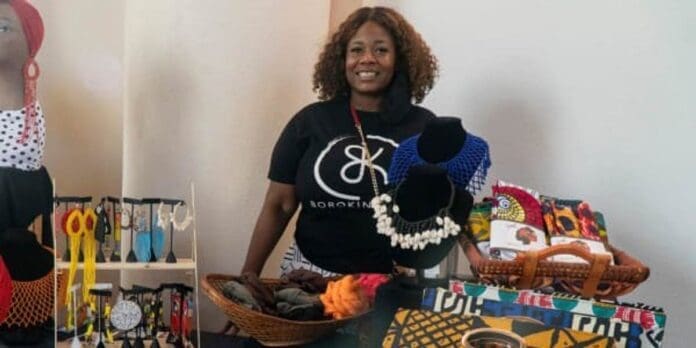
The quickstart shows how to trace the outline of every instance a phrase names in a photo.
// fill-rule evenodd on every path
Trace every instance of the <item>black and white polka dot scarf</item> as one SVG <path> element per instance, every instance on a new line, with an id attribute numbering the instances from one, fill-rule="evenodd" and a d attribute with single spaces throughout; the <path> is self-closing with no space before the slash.
<path id="1" fill-rule="evenodd" d="M 0 110 L 0 167 L 8 167 L 23 170 L 36 170 L 41 168 L 45 143 L 45 125 L 44 116 L 41 107 L 37 101 L 36 110 L 36 125 L 26 142 L 20 143 L 19 138 L 21 137 L 26 121 L 26 107 L 19 110 Z"/>

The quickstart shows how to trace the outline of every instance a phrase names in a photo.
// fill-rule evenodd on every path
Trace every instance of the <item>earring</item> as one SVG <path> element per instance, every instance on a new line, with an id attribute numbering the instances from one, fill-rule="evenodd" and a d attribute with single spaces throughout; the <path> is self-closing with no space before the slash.
<path id="1" fill-rule="evenodd" d="M 173 213 L 171 217 L 171 221 L 173 225 L 173 228 L 177 231 L 183 231 L 193 222 L 193 217 L 191 212 L 187 205 L 186 210 L 186 214 L 184 219 L 180 222 L 176 220 L 177 213 L 179 209 L 182 204 L 179 201 L 174 208 Z"/>
<path id="2" fill-rule="evenodd" d="M 167 228 L 167 223 L 171 222 L 172 218 L 172 214 L 169 212 L 165 211 L 165 207 L 163 202 L 160 202 L 157 212 L 157 226 L 161 227 L 164 230 L 168 229 Z"/>
<path id="3" fill-rule="evenodd" d="M 131 215 L 128 209 L 121 209 L 120 218 L 121 221 L 120 226 L 122 230 L 127 230 L 131 228 L 132 224 L 132 220 Z"/>

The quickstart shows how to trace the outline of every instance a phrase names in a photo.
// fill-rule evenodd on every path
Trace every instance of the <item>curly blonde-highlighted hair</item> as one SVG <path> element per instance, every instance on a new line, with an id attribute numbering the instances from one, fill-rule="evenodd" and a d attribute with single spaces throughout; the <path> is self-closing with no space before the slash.
<path id="1" fill-rule="evenodd" d="M 373 22 L 381 26 L 389 32 L 394 41 L 396 49 L 396 71 L 402 73 L 407 77 L 412 99 L 417 103 L 421 103 L 426 95 L 432 88 L 438 73 L 438 63 L 436 57 L 432 55 L 429 47 L 406 19 L 393 9 L 384 7 L 363 7 L 352 13 L 339 27 L 325 46 L 316 64 L 313 79 L 313 91 L 318 92 L 319 100 L 328 100 L 337 97 L 350 95 L 350 88 L 345 77 L 345 68 L 346 50 L 348 43 L 362 25 L 369 21 Z"/>

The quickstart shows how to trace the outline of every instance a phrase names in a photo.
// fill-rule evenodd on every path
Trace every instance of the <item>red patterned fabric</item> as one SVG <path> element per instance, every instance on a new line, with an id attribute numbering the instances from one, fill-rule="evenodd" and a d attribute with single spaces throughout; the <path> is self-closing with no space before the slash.
<path id="1" fill-rule="evenodd" d="M 504 195 L 511 201 L 517 202 L 516 206 L 522 209 L 523 214 L 514 214 L 523 217 L 523 222 L 516 219 L 510 221 L 522 222 L 526 224 L 543 230 L 544 226 L 543 221 L 540 201 L 530 193 L 520 188 L 509 186 L 496 185 L 492 188 L 494 196 L 498 197 Z"/>

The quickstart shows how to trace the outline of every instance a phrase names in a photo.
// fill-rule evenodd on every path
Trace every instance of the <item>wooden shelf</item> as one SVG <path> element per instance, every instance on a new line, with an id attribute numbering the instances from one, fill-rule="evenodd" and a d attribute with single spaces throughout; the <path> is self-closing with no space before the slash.
<path id="1" fill-rule="evenodd" d="M 196 266 L 195 262 L 190 258 L 179 258 L 176 263 L 167 263 L 163 261 L 153 262 L 148 263 L 138 262 L 129 263 L 127 262 L 114 262 L 96 263 L 96 269 L 99 270 L 195 270 Z M 70 269 L 70 262 L 65 262 L 57 259 L 56 264 L 57 269 Z M 82 270 L 84 267 L 84 263 L 78 263 L 77 268 Z"/>

